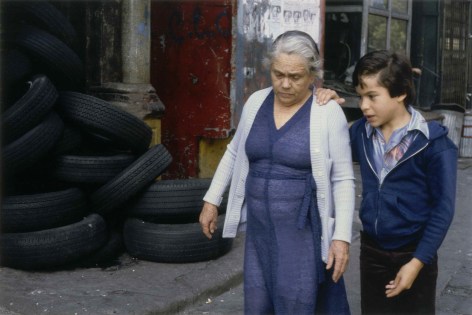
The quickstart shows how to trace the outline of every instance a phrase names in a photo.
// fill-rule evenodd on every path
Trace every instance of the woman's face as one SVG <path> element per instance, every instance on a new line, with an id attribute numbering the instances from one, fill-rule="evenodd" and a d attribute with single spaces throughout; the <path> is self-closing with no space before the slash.
<path id="1" fill-rule="evenodd" d="M 271 78 L 275 96 L 280 105 L 288 106 L 297 105 L 306 100 L 306 99 L 312 92 L 310 88 L 314 81 L 314 75 L 307 70 L 307 64 L 304 58 L 295 54 L 281 54 L 274 59 L 271 68 Z"/>

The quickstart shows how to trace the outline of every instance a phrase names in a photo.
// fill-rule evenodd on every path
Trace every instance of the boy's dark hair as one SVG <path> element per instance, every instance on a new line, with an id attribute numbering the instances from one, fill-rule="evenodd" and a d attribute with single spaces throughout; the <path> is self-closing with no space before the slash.
<path id="1" fill-rule="evenodd" d="M 359 85 L 362 87 L 364 83 L 361 77 L 379 74 L 378 79 L 378 83 L 389 91 L 390 96 L 394 97 L 406 94 L 406 97 L 404 103 L 407 106 L 414 103 L 416 95 L 413 80 L 413 74 L 411 65 L 407 57 L 397 53 L 391 53 L 385 50 L 380 50 L 367 53 L 356 64 L 352 77 L 354 87 Z"/>

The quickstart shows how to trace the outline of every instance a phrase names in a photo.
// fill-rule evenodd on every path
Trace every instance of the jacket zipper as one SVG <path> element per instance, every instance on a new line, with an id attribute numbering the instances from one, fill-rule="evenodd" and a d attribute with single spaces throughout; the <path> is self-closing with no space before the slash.
<path id="1" fill-rule="evenodd" d="M 370 168 L 377 178 L 378 179 L 379 187 L 378 189 L 380 193 L 381 184 L 380 181 L 380 177 L 379 177 L 371 163 L 367 153 L 366 150 L 365 142 L 364 138 L 365 136 L 364 134 L 362 138 L 363 144 L 363 146 L 365 157 L 368 162 Z M 380 199 L 378 193 L 377 198 L 377 213 L 376 218 L 374 224 L 374 228 L 376 236 L 378 234 L 377 229 L 377 227 L 379 212 L 380 207 L 379 206 Z"/>
<path id="2" fill-rule="evenodd" d="M 371 163 L 369 159 L 367 154 L 366 149 L 364 138 L 364 135 L 362 138 L 363 142 L 363 146 L 365 157 L 371 169 L 376 176 L 379 182 L 378 189 L 379 194 L 377 196 L 377 214 L 374 225 L 375 234 L 378 235 L 378 220 L 380 209 L 380 193 L 382 186 L 386 179 L 389 174 L 401 164 L 420 153 L 422 151 L 429 145 L 428 141 L 423 147 L 419 149 L 408 157 L 401 161 L 396 164 L 384 178 L 382 182 L 379 176 L 378 176 Z"/>

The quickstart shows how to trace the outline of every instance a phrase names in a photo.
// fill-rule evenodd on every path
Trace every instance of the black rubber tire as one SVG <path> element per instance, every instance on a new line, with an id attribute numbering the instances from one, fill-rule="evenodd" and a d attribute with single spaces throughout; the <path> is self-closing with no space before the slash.
<path id="1" fill-rule="evenodd" d="M 96 267 L 105 268 L 110 266 L 117 265 L 117 261 L 120 254 L 122 254 L 125 250 L 123 239 L 122 230 L 110 229 L 109 236 L 107 242 L 101 247 L 97 251 L 93 252 L 90 256 L 85 257 L 74 264 L 74 267 L 88 268 L 92 268 Z"/>
<path id="2" fill-rule="evenodd" d="M 9 267 L 28 270 L 35 270 L 56 268 L 63 265 L 77 260 L 94 252 L 105 244 L 107 240 L 107 227 L 103 218 L 97 214 L 91 214 L 82 220 L 72 224 L 56 228 L 34 232 L 22 233 L 5 233 L 0 235 L 1 265 Z"/>
<path id="3" fill-rule="evenodd" d="M 119 144 L 123 144 L 135 152 L 142 153 L 148 149 L 152 138 L 152 131 L 150 127 L 140 119 L 128 113 L 105 101 L 90 95 L 74 92 L 61 92 L 58 103 L 58 110 L 65 120 L 70 121 L 77 126 L 90 133 L 94 133 L 109 139 Z"/>
<path id="4" fill-rule="evenodd" d="M 71 48 L 75 49 L 77 46 L 77 32 L 68 19 L 53 5 L 46 1 L 5 1 L 3 8 L 5 11 L 5 17 L 9 25 L 23 23 L 33 25 L 46 31 L 57 37 Z"/>
<path id="5" fill-rule="evenodd" d="M 215 259 L 227 253 L 232 247 L 232 238 L 222 238 L 222 229 L 224 220 L 224 216 L 218 217 L 218 228 L 213 235 L 211 241 L 203 234 L 199 223 L 179 224 L 159 224 L 147 222 L 138 219 L 130 218 L 126 220 L 124 227 L 124 238 L 125 246 L 129 254 L 134 257 L 145 260 L 164 263 L 190 263 Z"/>
<path id="6" fill-rule="evenodd" d="M 1 52 L 0 68 L 2 81 L 0 83 L 2 87 L 2 91 L 1 96 L 2 100 L 2 113 L 11 106 L 20 98 L 25 94 L 26 86 L 23 85 L 31 75 L 33 67 L 29 57 L 19 49 L 9 49 Z"/>
<path id="7" fill-rule="evenodd" d="M 53 147 L 60 137 L 64 127 L 63 121 L 59 117 L 53 110 L 41 123 L 29 131 L 24 135 L 15 141 L 8 145 L 3 150 L 3 157 L 4 169 L 9 175 L 24 171 L 36 163 L 42 158 L 46 156 Z"/>
<path id="8" fill-rule="evenodd" d="M 91 156 L 67 155 L 59 156 L 55 161 L 55 168 L 53 172 L 54 177 L 65 182 L 84 184 L 82 183 L 104 184 L 112 179 L 138 158 L 134 155 L 130 154 L 117 154 L 119 155 L 103 156 Z"/>
<path id="9" fill-rule="evenodd" d="M 184 179 L 182 180 L 159 180 L 151 185 L 134 199 L 127 208 L 127 213 L 129 216 L 145 220 L 145 221 L 161 223 L 190 223 L 197 222 L 203 205 L 203 198 L 207 191 L 211 183 L 211 179 Z M 225 194 L 223 201 L 219 208 L 219 215 L 226 213 L 227 194 Z"/>
<path id="10" fill-rule="evenodd" d="M 43 75 L 39 75 L 32 78 L 29 89 L 15 104 L 5 111 L 2 117 L 3 135 L 4 144 L 8 144 L 12 141 L 17 139 L 39 123 L 52 109 L 58 97 L 58 93 L 56 89 L 49 79 Z"/>
<path id="11" fill-rule="evenodd" d="M 122 142 L 120 142 L 106 138 L 95 133 L 83 132 L 83 138 L 84 142 L 81 149 L 84 154 L 96 155 L 100 155 L 113 153 L 118 154 L 124 153 L 128 153 L 132 152 L 129 146 Z"/>
<path id="12" fill-rule="evenodd" d="M 82 134 L 79 129 L 71 126 L 65 125 L 61 136 L 56 143 L 51 153 L 52 156 L 59 156 L 67 154 L 73 154 L 79 151 L 80 147 L 83 142 L 83 138 Z"/>
<path id="13" fill-rule="evenodd" d="M 161 143 L 151 148 L 128 167 L 107 183 L 91 194 L 90 199 L 92 203 L 94 211 L 101 214 L 106 214 L 117 208 L 127 201 L 152 182 L 167 169 L 171 162 L 172 158 L 168 150 Z"/>
<path id="14" fill-rule="evenodd" d="M 46 74 L 54 84 L 58 90 L 79 90 L 83 89 L 85 76 L 83 63 L 76 53 L 64 43 L 56 37 L 47 32 L 32 26 L 22 26 L 15 34 L 15 44 L 22 48 L 31 56 L 32 60 L 37 67 L 36 71 Z"/>
<path id="15" fill-rule="evenodd" d="M 47 163 L 46 159 L 44 159 L 34 167 L 29 168 L 26 172 L 21 172 L 4 178 L 3 192 L 3 196 L 35 195 L 40 194 L 62 191 L 72 188 L 76 188 L 77 185 L 62 182 L 52 177 L 51 173 L 53 168 Z M 87 195 L 86 190 L 82 189 L 81 190 Z"/>
<path id="16" fill-rule="evenodd" d="M 87 213 L 87 204 L 86 197 L 78 188 L 71 188 L 66 190 L 39 194 L 11 196 L 4 197 L 2 201 L 2 209 L 0 214 L 1 232 L 6 233 L 30 232 L 59 227 L 76 222 Z"/>

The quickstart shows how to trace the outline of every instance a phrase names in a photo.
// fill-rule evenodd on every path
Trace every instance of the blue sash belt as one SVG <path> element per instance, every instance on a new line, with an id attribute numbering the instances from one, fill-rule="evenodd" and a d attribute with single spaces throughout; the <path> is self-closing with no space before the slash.
<path id="1" fill-rule="evenodd" d="M 259 178 L 281 180 L 305 180 L 305 190 L 302 202 L 299 211 L 297 222 L 297 228 L 301 230 L 304 229 L 308 219 L 311 224 L 313 234 L 315 255 L 315 260 L 317 264 L 318 283 L 322 283 L 325 279 L 325 271 L 324 264 L 321 258 L 321 221 L 318 207 L 316 194 L 317 188 L 316 183 L 311 173 L 307 173 L 306 175 L 294 176 L 290 176 L 258 172 L 250 170 L 250 175 Z"/>

